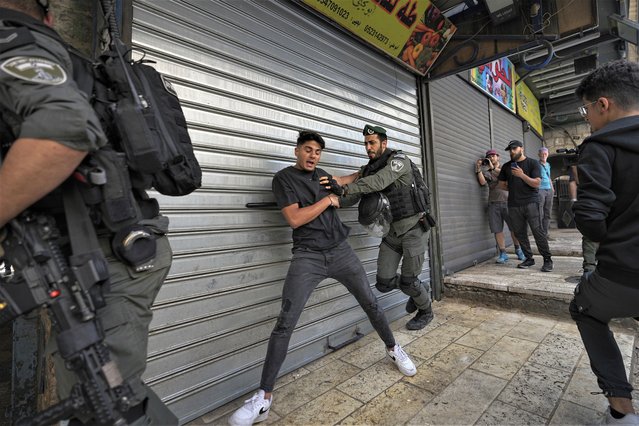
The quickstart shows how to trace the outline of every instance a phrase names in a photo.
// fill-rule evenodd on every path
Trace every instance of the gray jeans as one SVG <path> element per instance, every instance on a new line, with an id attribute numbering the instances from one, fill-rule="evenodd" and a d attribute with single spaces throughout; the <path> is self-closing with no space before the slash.
<path id="1" fill-rule="evenodd" d="M 384 313 L 370 287 L 366 273 L 359 259 L 348 243 L 344 241 L 338 247 L 324 251 L 317 251 L 305 249 L 299 249 L 295 250 L 284 284 L 282 296 L 282 307 L 276 324 L 271 334 L 261 380 L 260 388 L 266 392 L 272 392 L 277 375 L 285 358 L 291 336 L 305 305 L 316 286 L 323 280 L 327 278 L 333 278 L 342 283 L 355 298 L 367 315 L 370 322 L 387 347 L 395 346 L 395 340 Z"/>
<path id="2" fill-rule="evenodd" d="M 539 203 L 530 203 L 524 206 L 509 207 L 509 213 L 515 235 L 520 243 L 521 248 L 527 259 L 532 259 L 533 255 L 528 237 L 527 226 L 530 226 L 532 232 L 539 252 L 544 259 L 549 259 L 551 255 L 546 234 L 542 228 L 541 215 L 541 209 Z"/>
<path id="3" fill-rule="evenodd" d="M 608 324 L 612 318 L 620 318 L 639 317 L 639 306 L 636 302 L 639 298 L 639 287 L 624 285 L 602 277 L 596 270 L 591 274 L 582 280 L 575 289 L 574 297 L 570 305 L 570 312 L 577 325 L 590 360 L 591 367 L 597 378 L 598 384 L 606 397 L 614 397 L 631 398 L 632 387 L 628 381 L 624 366 L 623 358 Z"/>
<path id="4" fill-rule="evenodd" d="M 553 193 L 552 189 L 540 189 L 539 192 L 540 202 L 540 206 L 543 214 L 542 221 L 542 227 L 544 231 L 546 236 L 548 236 L 549 226 L 552 208 L 553 200 Z"/>

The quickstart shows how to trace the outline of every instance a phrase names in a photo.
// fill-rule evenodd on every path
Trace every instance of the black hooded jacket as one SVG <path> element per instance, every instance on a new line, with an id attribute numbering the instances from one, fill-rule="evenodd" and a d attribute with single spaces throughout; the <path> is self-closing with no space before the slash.
<path id="1" fill-rule="evenodd" d="M 597 254 L 598 265 L 597 270 L 604 277 L 618 282 L 636 285 L 639 274 L 639 115 L 615 120 L 585 139 L 581 146 L 578 168 L 579 181 L 578 200 L 573 207 L 577 226 L 583 235 L 600 244 Z"/>

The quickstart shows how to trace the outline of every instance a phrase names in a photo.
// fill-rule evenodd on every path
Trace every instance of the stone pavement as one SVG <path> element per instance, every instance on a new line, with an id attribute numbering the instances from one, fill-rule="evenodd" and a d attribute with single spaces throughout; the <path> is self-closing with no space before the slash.
<path id="1" fill-rule="evenodd" d="M 580 248 L 577 233 L 555 233 L 555 272 L 546 274 L 539 272 L 540 264 L 527 271 L 515 269 L 516 261 L 511 260 L 508 265 L 494 265 L 493 260 L 447 277 L 446 298 L 434 304 L 435 320 L 423 330 L 411 331 L 405 329 L 409 314 L 391 324 L 396 337 L 417 365 L 418 373 L 413 377 L 404 377 L 385 356 L 383 344 L 374 333 L 280 378 L 274 393 L 274 402 L 268 420 L 261 424 L 288 425 L 378 424 L 383 425 L 522 425 L 561 424 L 580 425 L 597 423 L 608 404 L 601 394 L 591 394 L 599 391 L 576 327 L 561 305 L 566 305 L 575 282 L 569 280 L 581 274 Z M 634 347 L 635 322 L 616 322 L 612 326 L 629 370 Z M 248 394 L 193 421 L 188 425 L 225 425 L 229 415 L 248 398 Z M 526 304 L 535 299 L 551 301 L 528 310 Z M 500 299 L 515 297 L 519 303 L 499 304 Z M 557 256 L 562 251 L 570 257 Z"/>

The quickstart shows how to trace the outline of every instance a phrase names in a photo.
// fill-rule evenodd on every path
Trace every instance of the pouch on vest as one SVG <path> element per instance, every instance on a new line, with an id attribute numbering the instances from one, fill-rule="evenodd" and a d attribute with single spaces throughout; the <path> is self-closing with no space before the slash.
<path id="1" fill-rule="evenodd" d="M 424 212 L 428 223 L 432 227 L 436 225 L 436 221 L 430 213 L 430 194 L 429 189 L 416 165 L 411 161 L 412 172 L 413 176 L 413 185 L 411 186 L 412 198 L 414 205 L 416 211 Z"/>
<path id="2" fill-rule="evenodd" d="M 134 196 L 129 178 L 129 174 L 125 172 L 127 167 L 125 155 L 108 147 L 104 147 L 89 156 L 76 170 L 76 178 L 85 184 L 80 187 L 83 198 L 87 205 L 99 207 L 100 219 L 109 230 L 116 232 L 123 227 L 137 223 L 143 218 L 137 201 Z"/>

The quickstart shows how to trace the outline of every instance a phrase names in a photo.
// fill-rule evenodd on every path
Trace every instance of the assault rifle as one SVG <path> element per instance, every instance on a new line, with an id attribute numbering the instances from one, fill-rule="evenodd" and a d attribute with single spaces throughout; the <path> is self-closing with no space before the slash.
<path id="1" fill-rule="evenodd" d="M 58 349 L 68 369 L 74 371 L 78 378 L 68 398 L 28 419 L 20 419 L 16 425 L 48 425 L 74 416 L 81 419 L 90 419 L 91 424 L 126 426 L 123 414 L 128 410 L 131 393 L 130 387 L 123 381 L 116 365 L 110 358 L 108 348 L 103 342 L 104 334 L 99 321 L 95 315 L 96 305 L 101 303 L 97 290 L 109 282 L 105 258 L 88 255 L 70 256 L 70 266 L 60 248 L 60 233 L 53 218 L 46 215 L 34 214 L 26 211 L 4 227 L 7 233 L 2 243 L 5 261 L 12 265 L 15 273 L 10 277 L 0 277 L 0 325 L 40 307 L 46 307 L 56 333 Z"/>

